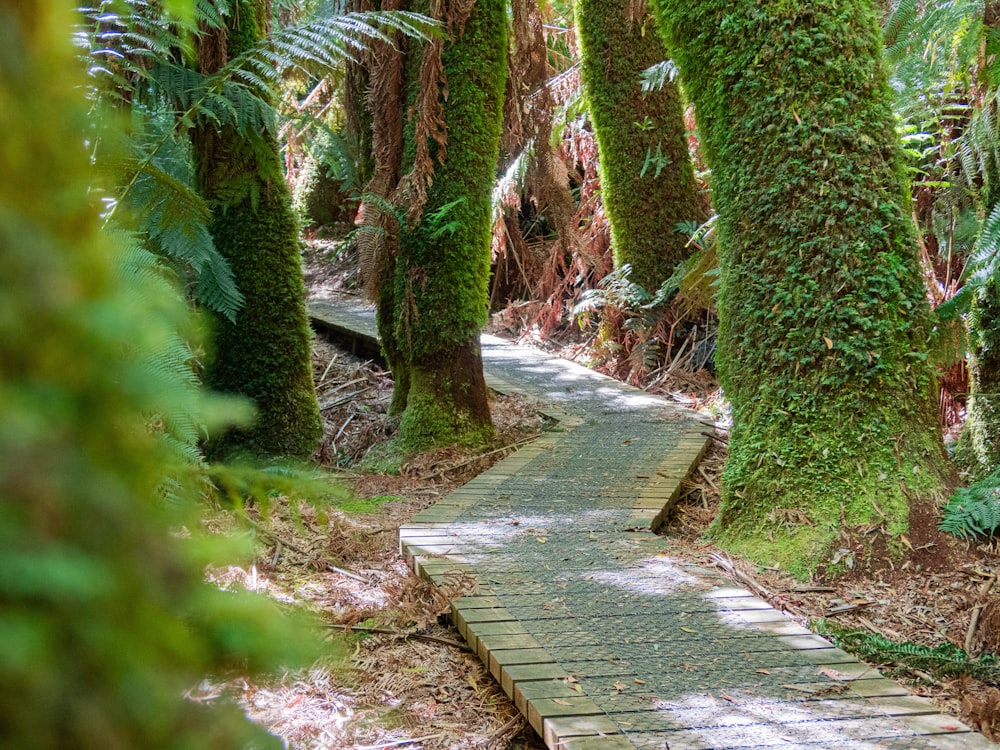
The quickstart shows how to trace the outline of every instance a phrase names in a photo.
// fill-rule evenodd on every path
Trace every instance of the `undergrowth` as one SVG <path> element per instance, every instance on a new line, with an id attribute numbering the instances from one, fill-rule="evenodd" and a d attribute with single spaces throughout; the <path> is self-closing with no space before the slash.
<path id="1" fill-rule="evenodd" d="M 1000 468 L 980 481 L 967 488 L 958 488 L 950 500 L 943 508 L 943 517 L 939 525 L 941 530 L 965 539 L 981 536 L 992 537 L 1000 526 Z"/>
<path id="2" fill-rule="evenodd" d="M 947 643 L 932 647 L 909 642 L 898 643 L 880 635 L 861 630 L 848 630 L 824 621 L 817 630 L 821 635 L 832 638 L 836 645 L 867 662 L 887 666 L 889 675 L 897 675 L 904 672 L 920 672 L 935 680 L 950 679 L 968 676 L 993 686 L 1000 686 L 1000 658 L 987 654 L 974 661 L 964 650 L 953 644 Z"/>

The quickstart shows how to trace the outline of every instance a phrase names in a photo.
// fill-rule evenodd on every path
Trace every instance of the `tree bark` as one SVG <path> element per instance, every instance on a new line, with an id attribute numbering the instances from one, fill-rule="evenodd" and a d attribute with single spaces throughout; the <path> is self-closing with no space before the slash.
<path id="1" fill-rule="evenodd" d="M 693 98 L 712 175 L 713 196 L 720 219 L 719 372 L 734 418 L 721 512 L 712 532 L 724 546 L 803 573 L 826 561 L 841 532 L 867 524 L 883 524 L 893 538 L 907 531 L 912 506 L 938 499 L 949 474 L 936 415 L 936 388 L 925 352 L 931 324 L 911 226 L 906 215 L 905 177 L 881 54 L 881 41 L 870 4 L 862 0 L 660 1 L 661 21 L 686 89 Z"/>
<path id="2" fill-rule="evenodd" d="M 653 294 L 691 253 L 687 234 L 676 225 L 702 221 L 696 198 L 694 176 L 687 145 L 680 94 L 676 84 L 669 81 L 662 89 L 643 94 L 639 75 L 649 67 L 666 59 L 668 55 L 644 4 L 625 0 L 576 0 L 576 22 L 582 56 L 582 71 L 590 112 L 599 149 L 601 189 L 610 225 L 616 267 L 631 265 L 631 279 Z"/>
<path id="3" fill-rule="evenodd" d="M 503 0 L 476 0 L 464 20 L 458 2 L 448 9 L 444 21 L 447 31 L 441 59 L 447 95 L 442 111 L 447 135 L 446 152 L 438 142 L 430 143 L 430 157 L 436 162 L 419 218 L 403 228 L 395 270 L 394 299 L 394 339 L 405 356 L 409 388 L 400 426 L 400 447 L 409 451 L 447 443 L 479 443 L 493 435 L 479 346 L 480 330 L 486 319 L 490 253 L 491 195 L 497 162 L 506 72 L 506 20 Z M 416 121 L 408 126 L 407 162 L 420 180 L 420 144 Z M 426 86 L 420 75 L 410 75 L 409 87 Z M 417 67 L 411 58 L 410 72 Z"/>
<path id="4" fill-rule="evenodd" d="M 323 432 L 311 371 L 311 338 L 305 308 L 305 294 L 298 243 L 298 232 L 276 142 L 272 135 L 264 133 L 247 136 L 228 126 L 218 130 L 208 123 L 197 126 L 192 135 L 199 188 L 214 212 L 210 230 L 218 251 L 228 260 L 245 302 L 234 323 L 215 315 L 212 348 L 205 372 L 205 383 L 217 391 L 247 396 L 257 408 L 257 418 L 252 428 L 233 430 L 209 443 L 210 452 L 219 455 L 242 449 L 256 454 L 304 456 L 312 452 Z M 255 45 L 266 36 L 266 0 L 241 0 L 230 15 L 228 33 L 219 41 L 228 57 L 235 57 Z M 215 57 L 211 62 L 202 57 L 203 72 L 211 72 L 225 61 Z"/>

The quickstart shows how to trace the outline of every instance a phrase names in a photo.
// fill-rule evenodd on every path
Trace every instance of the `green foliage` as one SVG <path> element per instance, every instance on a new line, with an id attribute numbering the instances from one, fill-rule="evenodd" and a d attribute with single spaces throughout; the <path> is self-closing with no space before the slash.
<path id="1" fill-rule="evenodd" d="M 160 271 L 126 234 L 98 235 L 99 218 L 89 203 L 90 175 L 83 134 L 88 124 L 88 105 L 68 41 L 73 12 L 67 3 L 26 4 L 6 1 L 0 4 L 0 122 L 6 137 L 0 155 L 0 269 L 5 293 L 0 297 L 0 545 L 0 717 L 6 746 L 38 750 L 131 748 L 166 749 L 277 747 L 281 744 L 249 725 L 238 709 L 207 708 L 181 698 L 206 675 L 238 665 L 255 670 L 294 665 L 313 648 L 313 638 L 291 618 L 279 616 L 265 599 L 222 593 L 203 584 L 203 545 L 168 532 L 168 528 L 197 531 L 193 497 L 173 505 L 162 502 L 163 469 L 178 461 L 176 449 L 160 438 L 157 414 L 175 439 L 186 440 L 188 426 L 173 416 L 185 411 L 191 382 L 176 366 L 182 354 L 175 335 L 187 326 L 187 311 Z"/>
<path id="2" fill-rule="evenodd" d="M 646 93 L 663 89 L 669 83 L 674 81 L 678 73 L 676 65 L 672 60 L 665 60 L 652 65 L 641 72 L 640 79 L 642 91 Z"/>
<path id="3" fill-rule="evenodd" d="M 914 0 L 897 0 L 883 24 L 886 63 L 889 67 L 898 110 L 904 122 L 920 122 L 924 124 L 937 120 L 936 126 L 946 126 L 949 120 L 955 120 L 959 92 L 967 85 L 969 73 L 980 51 L 983 4 L 980 0 L 954 0 L 925 3 Z"/>
<path id="4" fill-rule="evenodd" d="M 961 538 L 989 537 L 994 535 L 1000 526 L 1000 470 L 998 470 L 967 488 L 958 488 L 954 495 L 944 507 L 939 528 Z"/>
<path id="5" fill-rule="evenodd" d="M 819 630 L 820 634 L 832 638 L 837 645 L 867 662 L 888 667 L 890 674 L 903 673 L 916 670 L 929 675 L 935 680 L 948 680 L 968 676 L 988 684 L 1000 686 L 1000 660 L 991 655 L 985 655 L 977 660 L 971 659 L 966 652 L 954 644 L 946 643 L 933 647 L 907 642 L 899 643 L 867 631 L 845 629 L 825 621 Z"/>
<path id="6" fill-rule="evenodd" d="M 228 262 L 216 251 L 208 226 L 211 216 L 208 206 L 191 184 L 189 143 L 170 139 L 147 159 L 143 152 L 157 137 L 156 126 L 163 122 L 163 117 L 151 118 L 148 124 L 154 128 L 153 132 L 142 134 L 135 130 L 129 144 L 134 152 L 125 156 L 124 170 L 135 170 L 131 188 L 124 197 L 122 206 L 147 239 L 148 247 L 179 273 L 194 300 L 233 321 L 243 301 L 243 296 L 237 288 Z"/>

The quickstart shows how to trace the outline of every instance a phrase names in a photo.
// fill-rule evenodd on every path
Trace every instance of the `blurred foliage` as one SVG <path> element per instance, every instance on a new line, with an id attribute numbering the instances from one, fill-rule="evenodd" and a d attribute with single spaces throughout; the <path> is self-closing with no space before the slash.
<path id="1" fill-rule="evenodd" d="M 174 503 L 164 502 L 164 471 L 184 459 L 164 434 L 183 444 L 192 426 L 174 415 L 198 408 L 200 423 L 220 422 L 234 415 L 223 403 L 201 401 L 190 375 L 176 365 L 184 356 L 177 332 L 192 330 L 189 313 L 161 268 L 147 263 L 129 234 L 101 232 L 85 138 L 94 116 L 69 41 L 74 18 L 69 2 L 29 3 L 1 0 L 0 15 L 0 167 L 6 177 L 0 185 L 0 378 L 0 617 L 0 728 L 6 746 L 35 749 L 208 748 L 281 746 L 232 710 L 218 710 L 181 699 L 204 675 L 235 667 L 254 670 L 291 666 L 314 652 L 311 629 L 263 599 L 214 591 L 202 582 L 201 567 L 219 544 L 198 535 L 196 492 L 182 482 L 174 486 Z"/>

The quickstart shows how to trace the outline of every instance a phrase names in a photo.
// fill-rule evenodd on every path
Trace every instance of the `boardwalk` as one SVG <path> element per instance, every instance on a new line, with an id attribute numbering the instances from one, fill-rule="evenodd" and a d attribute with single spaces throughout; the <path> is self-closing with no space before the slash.
<path id="1" fill-rule="evenodd" d="M 660 553 L 664 543 L 650 531 L 705 448 L 705 425 L 695 414 L 573 364 L 484 335 L 483 353 L 488 383 L 498 391 L 522 393 L 539 400 L 558 426 L 423 512 L 400 531 L 401 550 L 416 572 L 438 583 L 464 575 L 476 580 L 477 594 L 455 600 L 452 615 L 457 628 L 550 748 L 594 749 L 651 748 L 678 750 L 773 747 L 824 750 L 977 750 L 998 747 L 878 673 L 713 572 L 684 564 Z M 370 311 L 339 303 L 315 303 L 309 307 L 314 321 L 375 340 Z"/>

